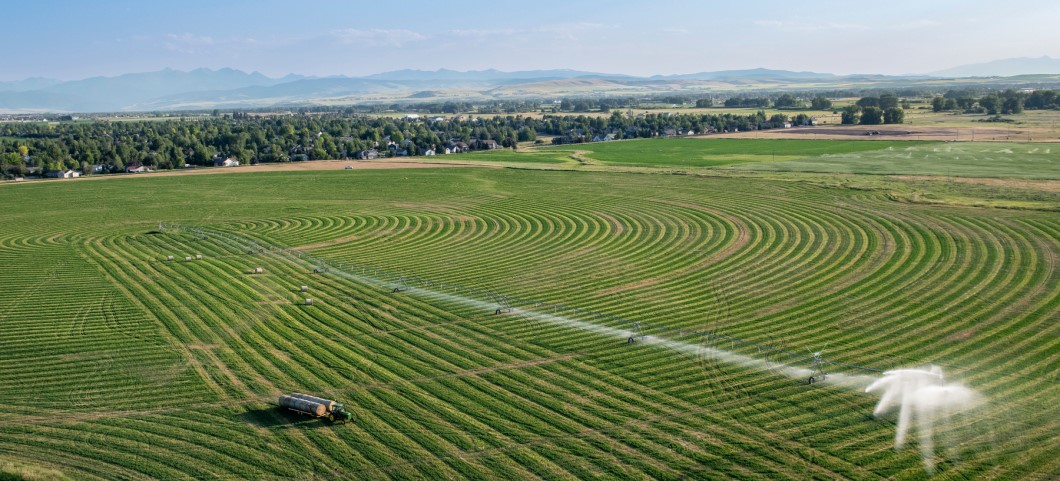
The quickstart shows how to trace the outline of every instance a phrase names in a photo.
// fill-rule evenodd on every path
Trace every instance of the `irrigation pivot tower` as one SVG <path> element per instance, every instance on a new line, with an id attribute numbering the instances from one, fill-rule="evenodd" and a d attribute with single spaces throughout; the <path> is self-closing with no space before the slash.
<path id="1" fill-rule="evenodd" d="M 822 351 L 817 351 L 812 354 L 812 359 L 813 365 L 811 375 L 808 379 L 808 384 L 810 384 L 827 379 L 827 374 L 824 369 L 824 364 L 827 362 L 822 359 Z"/>
<path id="2" fill-rule="evenodd" d="M 641 326 L 641 322 L 637 321 L 633 322 L 630 335 L 626 343 L 631 344 L 639 340 L 643 341 L 645 339 L 646 335 Z"/>
<path id="3" fill-rule="evenodd" d="M 513 311 L 513 307 L 510 300 L 508 296 L 504 295 L 500 295 L 492 292 L 489 293 L 493 298 L 496 303 L 497 303 L 498 307 L 495 311 L 495 315 L 499 315 L 505 312 L 509 312 L 509 313 Z"/>

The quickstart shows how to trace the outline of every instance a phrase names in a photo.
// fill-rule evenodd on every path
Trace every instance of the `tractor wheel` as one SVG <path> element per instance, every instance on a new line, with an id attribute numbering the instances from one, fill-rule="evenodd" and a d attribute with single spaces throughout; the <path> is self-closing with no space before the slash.
<path id="1" fill-rule="evenodd" d="M 330 423 L 334 423 L 335 422 L 335 418 L 334 414 L 330 414 L 327 418 Z"/>
<path id="2" fill-rule="evenodd" d="M 812 376 L 808 378 L 808 384 L 810 384 L 812 385 L 815 381 L 814 377 Z"/>

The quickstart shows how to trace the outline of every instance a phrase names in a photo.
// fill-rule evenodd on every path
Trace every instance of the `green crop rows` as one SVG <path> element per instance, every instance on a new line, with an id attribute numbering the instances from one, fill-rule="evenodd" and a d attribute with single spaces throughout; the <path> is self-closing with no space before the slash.
<path id="1" fill-rule="evenodd" d="M 895 415 L 874 419 L 872 395 L 727 363 L 721 358 L 638 344 L 513 313 L 505 314 L 311 270 L 282 256 L 258 254 L 185 232 L 156 232 L 159 222 L 204 225 L 333 260 L 589 309 L 647 323 L 720 333 L 792 351 L 824 350 L 835 361 L 886 369 L 935 363 L 983 395 L 983 405 L 938 427 L 938 479 L 1046 479 L 1060 477 L 1058 379 L 1060 356 L 1060 218 L 1053 212 L 898 204 L 881 191 L 853 190 L 763 179 L 489 169 L 426 169 L 402 171 L 303 172 L 146 178 L 2 186 L 0 223 L 0 458 L 39 465 L 82 479 L 415 479 L 636 478 L 881 479 L 926 477 L 917 447 L 893 450 Z M 332 426 L 275 409 L 275 396 L 292 390 L 344 400 L 356 422 Z"/>

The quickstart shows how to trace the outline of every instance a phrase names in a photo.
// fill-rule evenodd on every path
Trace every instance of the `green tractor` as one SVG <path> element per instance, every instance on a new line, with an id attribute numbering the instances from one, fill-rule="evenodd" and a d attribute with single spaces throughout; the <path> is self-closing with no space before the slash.
<path id="1" fill-rule="evenodd" d="M 344 425 L 347 421 L 352 421 L 353 417 L 352 413 L 346 409 L 342 403 L 335 403 L 327 419 L 331 422 L 341 421 Z"/>

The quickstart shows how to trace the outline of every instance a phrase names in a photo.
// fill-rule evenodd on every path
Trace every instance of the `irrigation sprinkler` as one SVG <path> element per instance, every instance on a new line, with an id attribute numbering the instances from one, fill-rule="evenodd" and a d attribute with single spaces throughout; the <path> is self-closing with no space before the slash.
<path id="1" fill-rule="evenodd" d="M 808 384 L 812 384 L 827 379 L 827 374 L 824 369 L 825 361 L 822 356 L 823 351 L 819 351 L 812 353 L 812 359 L 813 365 L 811 375 L 808 379 Z"/>
<path id="2" fill-rule="evenodd" d="M 397 279 L 398 284 L 400 285 L 393 287 L 392 293 L 397 293 L 404 292 L 410 289 L 410 287 L 406 281 L 406 277 L 402 276 Z"/>
<path id="3" fill-rule="evenodd" d="M 495 311 L 495 315 L 499 315 L 505 312 L 512 312 L 513 310 L 509 297 L 505 295 L 500 295 L 495 293 L 491 291 L 489 294 L 493 299 L 497 303 L 498 307 Z"/>
<path id="4" fill-rule="evenodd" d="M 636 342 L 638 340 L 643 341 L 646 337 L 646 335 L 642 328 L 641 322 L 637 321 L 632 323 L 632 327 L 630 333 L 630 335 L 627 340 L 627 344 L 631 344 Z"/>

